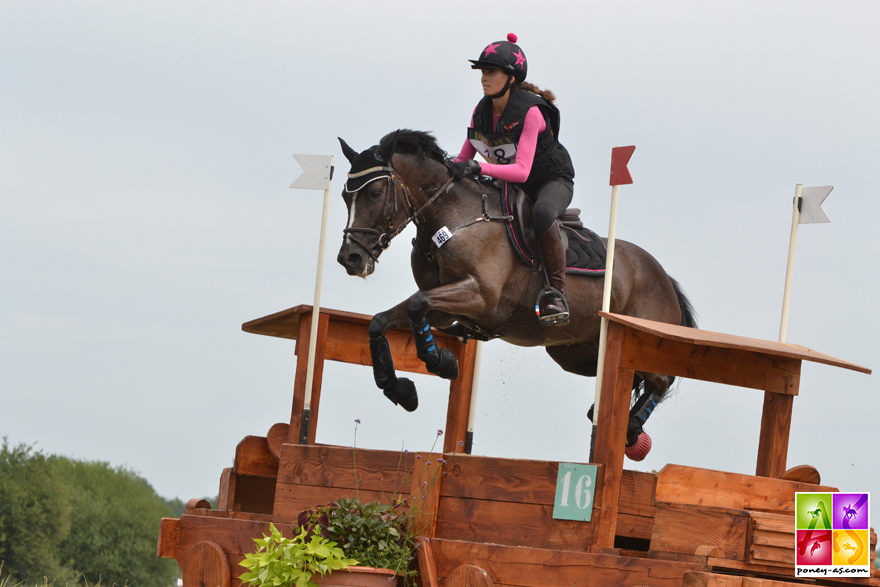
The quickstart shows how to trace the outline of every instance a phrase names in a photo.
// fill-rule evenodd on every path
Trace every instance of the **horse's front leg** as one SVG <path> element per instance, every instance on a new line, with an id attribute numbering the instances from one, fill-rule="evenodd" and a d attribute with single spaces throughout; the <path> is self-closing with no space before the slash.
<path id="1" fill-rule="evenodd" d="M 480 294 L 479 284 L 473 276 L 468 276 L 460 281 L 425 291 L 419 291 L 410 298 L 406 308 L 415 341 L 418 358 L 424 362 L 428 371 L 448 380 L 456 380 L 459 372 L 457 359 L 451 350 L 437 346 L 427 316 L 430 311 L 455 316 L 478 316 L 486 306 L 486 301 Z"/>
<path id="2" fill-rule="evenodd" d="M 439 319 L 443 314 L 474 316 L 482 312 L 487 303 L 480 295 L 480 288 L 475 278 L 468 277 L 460 281 L 426 291 L 419 291 L 407 300 L 388 310 L 375 315 L 368 328 L 375 383 L 391 401 L 409 411 L 414 411 L 418 406 L 418 398 L 414 383 L 408 378 L 396 376 L 389 344 L 385 335 L 388 329 L 404 327 L 407 323 L 411 326 L 416 344 L 417 355 L 426 365 L 428 371 L 450 380 L 456 379 L 458 375 L 458 362 L 453 352 L 437 346 L 427 320 L 429 312 Z"/>
<path id="3" fill-rule="evenodd" d="M 406 377 L 397 378 L 393 363 L 393 359 L 385 333 L 392 328 L 398 328 L 406 326 L 409 321 L 406 311 L 409 299 L 386 311 L 375 315 L 371 321 L 368 330 L 371 356 L 375 383 L 389 400 L 410 412 L 418 408 L 418 397 L 414 383 Z"/>

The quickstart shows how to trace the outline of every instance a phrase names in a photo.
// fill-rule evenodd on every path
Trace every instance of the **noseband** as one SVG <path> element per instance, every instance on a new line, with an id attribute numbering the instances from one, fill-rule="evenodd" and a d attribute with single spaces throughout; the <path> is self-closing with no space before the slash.
<path id="1" fill-rule="evenodd" d="M 349 174 L 348 178 L 355 178 L 379 171 L 387 172 L 365 183 L 356 190 L 350 191 L 345 188 L 345 192 L 355 194 L 371 183 L 384 178 L 389 185 L 385 189 L 385 199 L 382 216 L 373 228 L 346 228 L 342 231 L 349 239 L 360 247 L 377 263 L 380 253 L 388 248 L 392 239 L 398 235 L 412 222 L 418 226 L 418 215 L 453 183 L 452 177 L 431 196 L 418 210 L 414 210 L 410 197 L 410 189 L 393 173 L 393 167 L 373 167 L 355 174 Z M 393 219 L 398 209 L 398 185 L 400 186 L 407 209 L 407 219 L 398 227 L 394 228 Z M 363 233 L 378 237 L 375 243 L 370 247 L 352 233 Z M 378 227 L 387 220 L 387 229 L 383 233 Z"/>

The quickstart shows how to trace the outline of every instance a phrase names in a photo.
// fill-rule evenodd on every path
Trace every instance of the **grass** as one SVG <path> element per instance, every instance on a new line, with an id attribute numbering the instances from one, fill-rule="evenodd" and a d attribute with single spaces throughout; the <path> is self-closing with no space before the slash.
<path id="1" fill-rule="evenodd" d="M 3 576 L 3 563 L 0 561 L 0 587 L 63 587 L 59 584 L 56 584 L 55 581 L 49 581 L 48 577 L 43 577 L 42 580 L 35 583 L 24 581 L 17 581 L 10 575 Z M 110 584 L 99 581 L 96 583 L 90 583 L 87 579 L 83 578 L 82 582 L 78 583 L 65 583 L 64 587 L 121 587 L 114 583 Z M 132 587 L 133 584 L 126 583 L 123 587 Z"/>

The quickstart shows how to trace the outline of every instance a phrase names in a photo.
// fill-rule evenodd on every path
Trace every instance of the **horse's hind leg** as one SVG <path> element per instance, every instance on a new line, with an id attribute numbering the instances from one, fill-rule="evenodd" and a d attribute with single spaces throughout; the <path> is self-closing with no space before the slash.
<path id="1" fill-rule="evenodd" d="M 674 381 L 674 376 L 661 375 L 650 373 L 637 372 L 634 384 L 634 395 L 642 386 L 643 389 L 631 408 L 628 424 L 626 447 L 633 446 L 642 432 L 645 423 Z"/>

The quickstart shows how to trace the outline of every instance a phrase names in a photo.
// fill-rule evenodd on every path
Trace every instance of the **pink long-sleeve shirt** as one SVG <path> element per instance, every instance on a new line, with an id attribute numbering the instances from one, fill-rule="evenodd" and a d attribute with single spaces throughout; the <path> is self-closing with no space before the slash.
<path id="1" fill-rule="evenodd" d="M 527 112 L 524 120 L 522 133 L 516 147 L 516 157 L 513 163 L 505 165 L 492 164 L 484 161 L 480 161 L 481 174 L 513 183 L 524 183 L 529 176 L 534 159 L 538 135 L 546 129 L 546 122 L 538 106 L 532 106 Z M 477 149 L 466 139 L 455 161 L 464 161 L 474 158 Z M 496 125 L 501 115 L 493 115 L 493 131 L 496 130 Z M 469 126 L 473 129 L 473 114 Z"/>

